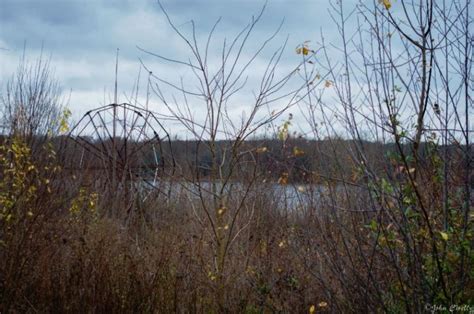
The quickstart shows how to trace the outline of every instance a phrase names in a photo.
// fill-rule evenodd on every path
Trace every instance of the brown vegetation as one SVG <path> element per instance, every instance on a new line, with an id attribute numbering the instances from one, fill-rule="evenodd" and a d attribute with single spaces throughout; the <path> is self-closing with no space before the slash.
<path id="1" fill-rule="evenodd" d="M 472 175 L 469 118 L 472 102 L 470 15 L 464 1 L 455 1 L 447 17 L 443 5 L 431 0 L 417 9 L 422 19 L 405 10 L 391 11 L 394 5 L 414 6 L 403 1 L 384 1 L 355 8 L 360 17 L 357 31 L 369 38 L 348 39 L 342 1 L 332 8 L 342 39 L 342 64 L 333 65 L 324 42 L 318 56 L 306 43 L 296 51 L 302 59 L 297 70 L 278 80 L 275 70 L 281 50 L 270 60 L 247 118 L 236 126 L 225 108 L 243 81 L 242 75 L 255 57 L 242 61 L 241 51 L 260 14 L 223 51 L 226 56 L 216 73 L 210 73 L 207 52 L 201 56 L 198 44 L 179 32 L 170 19 L 170 25 L 193 53 L 193 64 L 155 55 L 164 60 L 192 68 L 203 89 L 196 93 L 181 85 L 164 84 L 187 97 L 178 110 L 161 91 L 159 77 L 153 91 L 176 119 L 195 137 L 190 141 L 172 141 L 165 156 L 174 156 L 173 171 L 166 171 L 159 183 L 150 187 L 133 175 L 134 169 L 149 166 L 132 162 L 120 169 L 114 161 L 113 176 L 125 169 L 121 182 L 109 181 L 110 166 L 93 169 L 104 161 L 102 155 L 86 155 L 70 136 L 61 136 L 60 127 L 42 132 L 21 132 L 25 117 L 17 121 L 7 114 L 11 132 L 1 140 L 0 154 L 0 312 L 46 312 L 149 313 L 190 312 L 209 313 L 422 312 L 430 305 L 471 305 L 474 298 L 474 264 L 471 186 Z M 273 124 L 297 104 L 305 114 L 312 136 L 291 134 L 292 116 L 282 123 L 271 139 L 256 139 L 261 129 Z M 276 99 L 289 101 L 274 113 L 259 120 L 259 113 Z M 190 104 L 206 109 L 205 121 L 192 120 Z M 335 108 L 324 101 L 323 93 L 332 88 L 341 107 Z M 282 91 L 290 77 L 301 77 L 304 83 L 290 91 Z M 94 145 L 113 148 L 121 138 L 106 142 L 95 139 Z M 399 56 L 392 55 L 392 39 L 403 48 Z M 336 122 L 346 130 L 344 139 L 337 136 Z M 148 149 L 145 145 L 140 160 L 147 164 Z M 77 168 L 79 155 L 90 165 Z M 238 73 L 227 71 L 243 65 L 244 69 Z M 19 104 L 9 103 L 11 113 Z M 58 126 L 67 127 L 64 116 Z M 447 63 L 458 64 L 455 72 Z M 130 148 L 141 143 L 130 141 Z"/>

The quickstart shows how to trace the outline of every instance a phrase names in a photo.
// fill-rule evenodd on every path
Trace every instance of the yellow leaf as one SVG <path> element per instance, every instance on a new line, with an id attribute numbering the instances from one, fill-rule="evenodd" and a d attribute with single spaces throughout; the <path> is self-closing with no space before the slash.
<path id="1" fill-rule="evenodd" d="M 278 127 L 278 139 L 282 141 L 288 140 L 287 139 L 289 135 L 289 127 L 291 124 L 290 119 L 291 121 L 291 114 L 290 117 L 287 121 L 284 122 L 282 126 Z"/>
<path id="2" fill-rule="evenodd" d="M 296 53 L 299 54 L 308 55 L 311 51 L 308 47 L 307 45 L 304 45 L 301 47 L 296 48 Z"/>
<path id="3" fill-rule="evenodd" d="M 71 112 L 68 108 L 67 108 L 63 110 L 62 116 L 59 123 L 59 129 L 60 133 L 65 133 L 69 131 L 69 126 L 68 121 L 72 113 Z"/>
<path id="4" fill-rule="evenodd" d="M 296 146 L 293 149 L 293 154 L 295 157 L 299 157 L 304 155 L 305 153 L 305 152 Z"/>
<path id="5" fill-rule="evenodd" d="M 246 270 L 246 273 L 251 274 L 255 274 L 255 270 L 250 266 L 248 266 Z"/>
<path id="6" fill-rule="evenodd" d="M 322 308 L 327 307 L 328 303 L 327 305 L 327 302 L 323 301 L 319 303 L 318 306 Z"/>
<path id="7" fill-rule="evenodd" d="M 390 9 L 392 5 L 390 0 L 379 0 L 379 3 L 383 4 L 386 9 L 388 10 Z"/>
<path id="8" fill-rule="evenodd" d="M 315 305 L 311 305 L 309 309 L 309 313 L 311 314 L 315 313 Z"/>
<path id="9" fill-rule="evenodd" d="M 448 241 L 449 237 L 449 235 L 447 233 L 443 232 L 439 232 L 441 236 L 444 241 Z"/>
<path id="10" fill-rule="evenodd" d="M 219 214 L 217 215 L 221 215 L 225 213 L 226 209 L 226 207 L 222 207 L 220 208 L 219 208 L 217 212 Z"/>

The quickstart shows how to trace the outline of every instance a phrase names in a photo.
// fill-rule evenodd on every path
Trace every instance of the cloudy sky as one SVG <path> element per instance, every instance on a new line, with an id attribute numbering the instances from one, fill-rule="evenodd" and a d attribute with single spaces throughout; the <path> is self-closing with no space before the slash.
<path id="1" fill-rule="evenodd" d="M 77 119 L 88 110 L 103 104 L 112 102 L 116 48 L 119 48 L 119 101 L 126 101 L 126 95 L 130 95 L 141 67 L 140 60 L 151 70 L 161 77 L 176 81 L 190 73 L 184 70 L 140 51 L 137 47 L 172 58 L 184 60 L 191 58 L 190 52 L 168 24 L 156 0 L 0 0 L 0 83 L 4 83 L 14 71 L 25 47 L 27 57 L 32 60 L 37 57 L 43 46 L 43 54 L 51 59 L 51 63 L 64 90 L 70 94 L 69 106 Z M 328 13 L 328 0 L 269 0 L 261 21 L 250 38 L 243 56 L 250 56 L 252 51 L 283 22 L 283 27 L 275 39 L 255 62 L 250 78 L 265 67 L 267 59 L 288 37 L 288 43 L 279 66 L 281 73 L 292 70 L 300 60 L 295 53 L 295 46 L 307 40 L 316 43 L 322 29 L 329 42 L 335 33 L 334 27 Z M 224 38 L 233 38 L 263 6 L 264 1 L 246 0 L 162 0 L 163 4 L 176 26 L 186 34 L 190 34 L 191 19 L 195 22 L 198 41 L 203 42 L 216 20 L 223 17 L 215 33 L 214 52 L 221 48 Z M 156 97 L 151 103 L 151 109 L 160 112 L 164 110 Z M 244 113 L 246 108 L 235 105 L 236 112 Z M 249 101 L 243 96 L 237 102 Z"/>

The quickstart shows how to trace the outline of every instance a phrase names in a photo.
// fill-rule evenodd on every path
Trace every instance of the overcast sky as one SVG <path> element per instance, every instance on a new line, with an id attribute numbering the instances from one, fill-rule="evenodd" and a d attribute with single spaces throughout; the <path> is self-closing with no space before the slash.
<path id="1" fill-rule="evenodd" d="M 14 72 L 26 44 L 26 55 L 33 61 L 43 47 L 44 55 L 51 58 L 51 63 L 64 90 L 71 91 L 69 105 L 76 119 L 88 110 L 112 101 L 116 49 L 119 48 L 119 101 L 126 101 L 125 94 L 130 94 L 140 68 L 139 57 L 155 73 L 172 80 L 187 75 L 174 65 L 170 65 L 140 51 L 138 47 L 169 57 L 186 59 L 190 57 L 190 53 L 167 23 L 165 17 L 156 1 L 147 0 L 0 0 L 0 79 L 2 84 Z M 334 34 L 334 27 L 328 13 L 328 0 L 269 0 L 264 14 L 253 35 L 249 40 L 248 53 L 277 28 L 284 21 L 282 29 L 276 39 L 255 63 L 253 73 L 264 68 L 267 57 L 288 38 L 288 43 L 280 65 L 281 72 L 290 71 L 300 61 L 295 53 L 295 46 L 307 40 L 317 42 L 322 29 L 329 42 Z M 217 19 L 222 16 L 222 20 L 215 34 L 215 49 L 221 47 L 224 38 L 233 38 L 261 9 L 265 1 L 245 0 L 163 0 L 162 3 L 179 29 L 189 34 L 191 20 L 195 21 L 198 40 L 203 41 Z M 150 108 L 160 113 L 163 109 L 156 97 Z M 235 108 L 236 112 L 244 112 L 246 108 Z M 245 97 L 238 101 L 245 102 Z"/>

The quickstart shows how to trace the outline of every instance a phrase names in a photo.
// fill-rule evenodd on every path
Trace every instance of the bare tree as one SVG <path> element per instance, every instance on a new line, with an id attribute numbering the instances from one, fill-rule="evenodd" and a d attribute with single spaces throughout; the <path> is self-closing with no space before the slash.
<path id="1" fill-rule="evenodd" d="M 340 1 L 333 2 L 330 13 L 337 27 L 341 45 L 322 41 L 322 56 L 308 56 L 307 60 L 329 73 L 327 84 L 305 98 L 308 123 L 316 136 L 341 134 L 352 141 L 346 148 L 353 168 L 352 176 L 335 176 L 328 181 L 336 182 L 339 188 L 317 201 L 332 206 L 335 212 L 328 215 L 334 223 L 339 246 L 334 246 L 334 237 L 328 237 L 321 242 L 336 253 L 327 255 L 318 262 L 329 266 L 329 271 L 343 284 L 338 288 L 348 299 L 358 295 L 358 300 L 365 300 L 365 311 L 385 310 L 424 311 L 426 303 L 447 305 L 469 299 L 465 292 L 466 284 L 473 281 L 467 269 L 472 268 L 472 226 L 467 214 L 472 210 L 470 179 L 472 175 L 469 117 L 472 113 L 472 66 L 473 54 L 471 1 L 422 1 L 418 2 L 385 0 L 368 3 L 362 1 L 351 10 Z M 385 153 L 375 158 L 368 140 L 385 144 Z M 321 281 L 325 281 L 326 274 L 316 269 L 313 274 Z M 340 296 L 330 293 L 335 303 Z M 333 159 L 340 160 L 342 156 L 334 154 Z M 359 191 L 359 197 L 353 198 L 355 191 Z M 327 95 L 329 91 L 335 97 L 331 99 Z M 330 141 L 335 148 L 338 142 Z"/>
<path id="2" fill-rule="evenodd" d="M 244 142 L 279 116 L 298 101 L 296 96 L 306 83 L 291 87 L 289 82 L 296 75 L 298 66 L 288 73 L 282 73 L 277 69 L 286 46 L 286 42 L 271 54 L 264 71 L 257 74 L 252 68 L 256 61 L 276 37 L 281 27 L 260 42 L 258 46 L 249 49 L 249 39 L 265 11 L 265 7 L 231 40 L 224 39 L 219 55 L 213 55 L 214 41 L 214 33 L 221 20 L 214 24 L 204 43 L 198 42 L 195 25 L 191 20 L 191 34 L 187 35 L 174 23 L 164 7 L 160 4 L 162 10 L 170 26 L 185 45 L 190 54 L 189 59 L 179 60 L 142 50 L 165 62 L 188 69 L 193 75 L 191 79 L 182 79 L 175 83 L 158 76 L 153 72 L 154 81 L 153 90 L 170 113 L 166 117 L 178 121 L 197 143 L 194 165 L 197 165 L 199 156 L 203 154 L 208 156 L 206 164 L 198 165 L 201 170 L 189 176 L 184 170 L 188 165 L 179 165 L 183 170 L 181 180 L 183 187 L 193 195 L 190 200 L 195 212 L 195 218 L 205 235 L 211 238 L 214 254 L 214 265 L 210 271 L 218 284 L 217 292 L 220 305 L 224 304 L 222 300 L 226 259 L 235 239 L 245 231 L 252 219 L 256 204 L 246 202 L 259 179 L 255 159 L 257 150 L 245 146 Z M 243 107 L 244 112 L 242 116 L 236 116 L 235 111 L 240 96 L 246 96 L 253 92 L 253 99 Z M 259 77 L 257 84 L 248 89 L 249 75 Z M 202 112 L 204 117 L 200 119 L 195 116 L 197 112 Z M 170 96 L 166 96 L 169 89 L 176 91 Z M 193 198 L 199 202 L 192 202 Z"/>
<path id="3" fill-rule="evenodd" d="M 60 120 L 64 103 L 61 88 L 51 69 L 50 60 L 43 57 L 42 53 L 33 64 L 28 61 L 24 52 L 17 69 L 10 80 L 6 82 L 0 98 L 2 117 L 2 122 L 6 128 L 9 134 L 24 137 L 31 144 L 48 135 L 54 135 L 58 134 L 60 127 Z"/>

